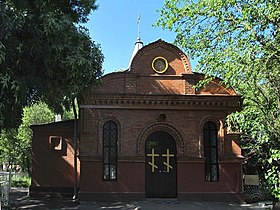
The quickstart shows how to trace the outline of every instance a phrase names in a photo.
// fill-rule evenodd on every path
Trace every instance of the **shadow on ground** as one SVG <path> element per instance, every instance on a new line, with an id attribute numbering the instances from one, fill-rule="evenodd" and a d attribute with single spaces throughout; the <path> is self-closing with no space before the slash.
<path id="1" fill-rule="evenodd" d="M 77 209 L 80 205 L 80 203 L 69 198 L 63 197 L 59 195 L 52 196 L 46 195 L 38 197 L 30 197 L 28 194 L 28 189 L 24 189 L 14 188 L 16 189 L 11 189 L 11 194 L 10 192 L 11 200 L 11 209 Z"/>
<path id="2" fill-rule="evenodd" d="M 54 196 L 46 195 L 38 197 L 29 197 L 27 189 L 23 189 L 13 188 L 11 191 L 11 209 L 28 209 L 45 210 L 50 209 L 55 210 L 62 209 L 66 209 L 95 210 L 158 210 L 156 209 L 165 210 L 186 210 L 184 209 L 193 210 L 244 210 L 249 209 L 253 210 L 260 209 L 270 209 L 268 205 L 262 206 L 258 205 L 258 203 L 254 204 L 247 205 L 243 205 L 231 203 L 215 202 L 195 202 L 179 201 L 176 199 L 154 199 L 135 202 L 108 202 L 104 203 L 88 202 L 82 202 L 74 201 L 70 198 L 64 197 L 58 194 L 59 195 L 52 195 Z"/>

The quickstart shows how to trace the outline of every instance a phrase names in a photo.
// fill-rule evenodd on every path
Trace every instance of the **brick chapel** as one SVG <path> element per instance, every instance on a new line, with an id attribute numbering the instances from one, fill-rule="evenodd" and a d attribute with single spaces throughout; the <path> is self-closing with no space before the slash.
<path id="1" fill-rule="evenodd" d="M 78 178 L 79 200 L 121 200 L 155 198 L 179 198 L 191 200 L 224 199 L 237 197 L 243 192 L 242 177 L 242 165 L 243 161 L 239 144 L 239 134 L 226 132 L 225 119 L 230 113 L 241 110 L 242 100 L 231 87 L 226 87 L 220 83 L 221 79 L 214 79 L 204 87 L 199 89 L 193 88 L 199 81 L 204 79 L 204 75 L 192 71 L 188 58 L 179 48 L 162 40 L 158 40 L 145 46 L 138 38 L 128 70 L 120 72 L 109 73 L 101 78 L 101 84 L 92 88 L 90 93 L 82 95 L 79 100 L 79 149 L 78 153 L 79 163 Z M 33 187 L 43 186 L 42 181 L 33 182 Z M 39 166 L 32 168 L 39 174 L 40 170 Z M 65 169 L 54 176 L 59 177 L 59 173 L 65 173 Z M 49 153 L 49 155 L 60 155 L 57 153 Z M 36 157 L 36 150 L 32 153 Z M 52 176 L 50 171 L 47 176 Z M 70 162 L 67 167 L 72 166 Z M 51 185 L 50 181 L 47 185 Z"/>

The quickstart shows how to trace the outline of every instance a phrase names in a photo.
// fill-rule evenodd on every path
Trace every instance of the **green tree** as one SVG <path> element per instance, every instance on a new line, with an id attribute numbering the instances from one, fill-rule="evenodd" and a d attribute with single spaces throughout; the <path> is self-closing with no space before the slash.
<path id="1" fill-rule="evenodd" d="M 29 106 L 23 108 L 23 112 L 22 121 L 18 129 L 5 129 L 1 131 L 0 138 L 0 163 L 5 164 L 10 168 L 13 166 L 20 166 L 23 172 L 31 174 L 31 143 L 33 134 L 30 128 L 31 125 L 36 125 L 49 123 L 54 122 L 55 115 L 54 111 L 51 110 L 46 103 L 39 101 Z M 63 115 L 62 120 L 67 120 L 74 119 L 74 115 L 72 110 L 68 111 L 65 110 Z"/>
<path id="2" fill-rule="evenodd" d="M 20 124 L 16 138 L 19 143 L 20 143 L 19 162 L 18 164 L 21 166 L 22 170 L 26 172 L 30 175 L 31 173 L 31 153 L 32 155 L 31 149 L 32 131 L 30 128 L 31 125 L 35 125 L 53 122 L 54 120 L 55 113 L 48 107 L 48 105 L 42 102 L 38 102 L 36 103 L 31 105 L 24 108 L 23 111 L 22 123 Z"/>
<path id="3" fill-rule="evenodd" d="M 64 0 L 60 1 L 54 0 L 5 0 L 0 2 L 0 99 L 0 128 L 16 127 L 20 122 L 21 118 L 22 108 L 36 101 L 40 100 L 45 102 L 58 113 L 62 113 L 63 107 L 69 109 L 74 98 L 82 92 L 89 90 L 96 80 L 102 74 L 101 67 L 102 69 L 103 56 L 101 52 L 100 47 L 91 40 L 87 29 L 81 25 L 87 22 L 87 17 L 91 11 L 97 8 L 94 0 L 87 1 L 79 0 Z"/>
<path id="4" fill-rule="evenodd" d="M 20 158 L 19 158 L 21 150 L 21 142 L 18 141 L 17 136 L 17 130 L 15 129 L 10 129 L 8 130 L 4 129 L 0 134 L 0 163 L 1 167 L 4 163 L 7 168 L 11 168 L 11 167 L 16 165 L 20 165 Z"/>
<path id="5" fill-rule="evenodd" d="M 232 129 L 236 129 L 243 132 L 243 142 L 247 149 L 249 149 L 248 158 L 255 159 L 264 173 L 264 177 L 271 190 L 271 193 L 278 199 L 280 199 L 280 170 L 279 166 L 280 160 L 280 70 L 280 35 L 279 31 L 280 25 L 280 1 L 262 0 L 202 0 L 198 1 L 186 0 L 166 0 L 163 7 L 160 11 L 160 17 L 156 25 L 172 31 L 176 32 L 176 43 L 182 47 L 191 58 L 196 58 L 199 60 L 196 70 L 205 73 L 209 80 L 213 75 L 222 78 L 225 84 L 233 86 L 238 93 L 244 96 L 244 108 L 242 112 L 234 114 L 230 118 Z"/>

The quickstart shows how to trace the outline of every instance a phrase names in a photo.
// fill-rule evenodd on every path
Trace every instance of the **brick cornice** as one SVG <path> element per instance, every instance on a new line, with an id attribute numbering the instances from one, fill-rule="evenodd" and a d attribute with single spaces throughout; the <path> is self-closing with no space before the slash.
<path id="1" fill-rule="evenodd" d="M 139 95 L 125 94 L 123 95 L 92 95 L 87 97 L 83 104 L 80 104 L 80 108 L 110 108 L 127 109 L 131 108 L 138 109 L 185 109 L 197 109 L 206 108 L 218 110 L 225 109 L 229 108 L 239 110 L 241 107 L 241 96 L 212 95 L 163 95 Z"/>

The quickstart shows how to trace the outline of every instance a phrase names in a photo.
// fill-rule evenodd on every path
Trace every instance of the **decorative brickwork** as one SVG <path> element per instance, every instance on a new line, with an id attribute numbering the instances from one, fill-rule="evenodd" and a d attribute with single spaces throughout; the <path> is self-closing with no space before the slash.
<path id="1" fill-rule="evenodd" d="M 151 133 L 158 131 L 164 131 L 172 135 L 176 142 L 177 148 L 177 152 L 179 156 L 183 156 L 184 154 L 184 142 L 180 134 L 175 128 L 170 125 L 163 123 L 156 123 L 151 126 L 147 128 L 144 128 L 143 132 L 141 132 L 137 141 L 137 154 L 140 156 L 144 156 L 145 150 L 145 144 L 146 140 Z"/>
<path id="2" fill-rule="evenodd" d="M 216 96 L 208 95 L 210 96 L 187 95 L 163 95 L 165 96 L 157 95 L 128 95 L 113 95 L 109 94 L 107 95 L 94 95 L 90 96 L 87 101 L 89 103 L 87 104 L 80 105 L 81 108 L 102 108 L 100 107 L 109 108 L 114 108 L 143 107 L 147 108 L 148 105 L 152 110 L 153 106 L 158 109 L 160 107 L 174 109 L 201 109 L 198 107 L 207 107 L 211 109 L 218 109 L 231 107 L 240 107 L 240 100 L 238 97 L 224 96 Z"/>

